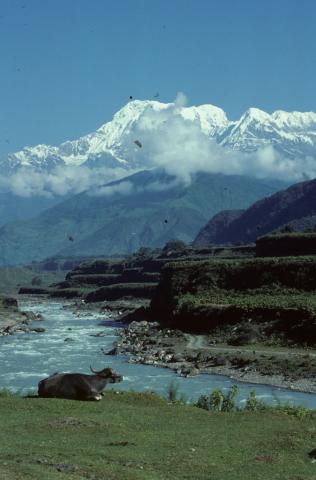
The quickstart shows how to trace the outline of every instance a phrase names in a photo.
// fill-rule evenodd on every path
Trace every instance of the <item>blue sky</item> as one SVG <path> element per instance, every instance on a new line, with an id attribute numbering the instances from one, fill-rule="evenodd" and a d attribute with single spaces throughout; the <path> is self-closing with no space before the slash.
<path id="1" fill-rule="evenodd" d="M 190 105 L 208 103 L 222 107 L 232 119 L 238 118 L 249 106 L 256 106 L 269 112 L 279 109 L 309 111 L 316 111 L 315 79 L 316 73 L 316 3 L 311 0 L 0 0 L 0 155 L 39 143 L 57 144 L 67 139 L 72 139 L 94 130 L 111 118 L 114 113 L 127 102 L 130 95 L 142 99 L 152 98 L 158 92 L 160 101 L 172 101 L 179 90 L 187 95 Z"/>

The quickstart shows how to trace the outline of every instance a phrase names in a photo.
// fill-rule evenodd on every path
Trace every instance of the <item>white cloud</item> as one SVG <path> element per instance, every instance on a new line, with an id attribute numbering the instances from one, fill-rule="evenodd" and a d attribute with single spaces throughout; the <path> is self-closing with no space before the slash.
<path id="1" fill-rule="evenodd" d="M 8 178 L 0 177 L 0 188 L 10 191 L 16 195 L 23 197 L 40 196 L 52 197 L 53 196 L 62 196 L 68 194 L 75 194 L 83 191 L 95 189 L 104 185 L 109 182 L 127 175 L 125 170 L 118 168 L 117 169 L 99 168 L 94 169 L 82 166 L 76 167 L 68 167 L 58 167 L 47 173 L 39 172 L 33 169 L 27 168 L 20 170 Z"/>
<path id="2" fill-rule="evenodd" d="M 116 194 L 124 195 L 128 195 L 135 191 L 134 186 L 130 181 L 124 181 L 111 185 L 106 185 L 92 189 L 90 193 L 93 196 L 110 196 Z"/>
<path id="3" fill-rule="evenodd" d="M 184 119 L 180 112 L 180 107 L 187 102 L 183 94 L 178 94 L 176 101 L 167 108 L 160 111 L 149 108 L 145 110 L 138 123 L 135 133 L 142 143 L 142 151 L 138 153 L 142 158 L 143 165 L 151 167 L 161 167 L 168 173 L 175 176 L 184 183 L 189 183 L 193 175 L 198 172 L 219 173 L 234 175 L 247 175 L 259 178 L 276 178 L 293 182 L 309 178 L 316 178 L 316 160 L 311 157 L 305 157 L 304 159 L 288 158 L 277 152 L 271 144 L 254 152 L 242 152 L 223 147 L 203 133 L 198 119 L 194 121 Z"/>

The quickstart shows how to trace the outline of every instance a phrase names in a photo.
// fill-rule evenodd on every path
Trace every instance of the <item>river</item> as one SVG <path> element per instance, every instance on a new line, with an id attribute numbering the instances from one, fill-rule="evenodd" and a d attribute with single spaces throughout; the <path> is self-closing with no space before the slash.
<path id="1" fill-rule="evenodd" d="M 170 369 L 128 363 L 126 355 L 105 356 L 103 352 L 111 349 L 113 343 L 116 339 L 118 324 L 105 315 L 93 312 L 83 312 L 78 315 L 67 308 L 67 302 L 50 300 L 42 302 L 31 298 L 19 300 L 21 310 L 31 310 L 42 314 L 45 319 L 41 322 L 33 322 L 33 327 L 45 327 L 45 333 L 22 333 L 11 336 L 0 337 L 0 387 L 24 393 L 36 390 L 38 382 L 43 378 L 55 372 L 83 372 L 88 373 L 91 364 L 95 370 L 110 366 L 125 377 L 122 383 L 113 385 L 114 390 L 154 391 L 161 395 L 166 396 L 166 391 L 172 380 L 177 382 L 179 389 L 179 394 L 184 394 L 188 401 L 196 400 L 201 394 L 209 394 L 213 389 L 220 388 L 225 392 L 235 383 L 239 386 L 238 403 L 242 406 L 251 390 L 255 389 L 258 398 L 273 405 L 279 402 L 301 405 L 311 408 L 316 408 L 316 394 L 311 394 L 296 392 L 264 385 L 256 385 L 238 382 L 227 377 L 219 375 L 200 375 L 189 378 L 180 377 Z M 105 336 L 94 336 L 101 331 L 105 333 Z"/>

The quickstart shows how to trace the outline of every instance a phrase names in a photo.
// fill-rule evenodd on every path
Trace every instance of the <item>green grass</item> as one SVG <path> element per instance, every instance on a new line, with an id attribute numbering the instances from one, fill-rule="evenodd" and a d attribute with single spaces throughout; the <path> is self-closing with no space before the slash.
<path id="1" fill-rule="evenodd" d="M 171 285 L 175 292 L 179 294 L 189 292 L 196 293 L 200 291 L 204 292 L 213 289 L 222 289 L 232 291 L 243 291 L 249 289 L 256 289 L 269 287 L 292 288 L 307 291 L 315 291 L 316 256 L 305 256 L 303 257 L 281 257 L 231 260 L 225 259 L 214 259 L 198 262 L 173 262 L 168 264 L 163 271 L 162 278 L 171 278 Z"/>
<path id="2" fill-rule="evenodd" d="M 105 480 L 231 480 L 311 480 L 316 478 L 316 466 L 310 463 L 306 453 L 316 446 L 316 422 L 308 417 L 300 419 L 280 412 L 245 412 L 211 413 L 195 407 L 169 403 L 153 395 L 108 392 L 102 402 L 96 403 L 49 399 L 26 399 L 15 397 L 0 398 L 0 472 L 2 480 L 82 479 Z"/>
<path id="3" fill-rule="evenodd" d="M 243 293 L 239 292 L 229 292 L 222 290 L 199 293 L 194 295 L 190 294 L 183 295 L 180 303 L 189 302 L 197 306 L 201 305 L 231 305 L 242 308 L 250 313 L 256 309 L 271 309 L 275 310 L 290 309 L 295 309 L 299 311 L 304 310 L 312 315 L 316 314 L 316 295 L 311 293 L 295 291 L 289 291 L 285 290 L 280 292 L 275 291 L 257 292 L 248 291 Z"/>
<path id="4" fill-rule="evenodd" d="M 51 297 L 71 298 L 82 297 L 94 291 L 94 289 L 93 288 L 83 287 L 81 286 L 77 288 L 71 288 L 57 289 L 51 288 L 47 289 L 48 292 Z"/>
<path id="5" fill-rule="evenodd" d="M 52 272 L 39 272 L 33 271 L 27 268 L 19 267 L 0 267 L 0 292 L 6 294 L 12 294 L 17 293 L 21 285 L 26 286 L 32 286 L 31 284 L 33 277 L 38 277 L 42 284 L 37 286 L 41 288 L 46 288 L 49 284 L 55 283 L 62 280 L 64 276 L 64 273 Z"/>

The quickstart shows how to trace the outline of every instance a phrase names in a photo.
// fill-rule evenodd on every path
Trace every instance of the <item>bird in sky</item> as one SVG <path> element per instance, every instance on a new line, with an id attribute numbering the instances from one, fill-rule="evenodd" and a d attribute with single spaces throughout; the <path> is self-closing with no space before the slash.
<path id="1" fill-rule="evenodd" d="M 142 144 L 139 140 L 135 140 L 134 143 L 140 148 L 142 148 Z"/>

